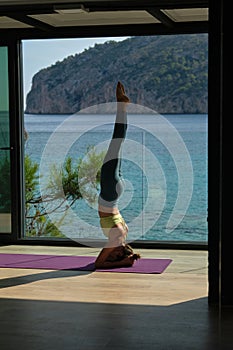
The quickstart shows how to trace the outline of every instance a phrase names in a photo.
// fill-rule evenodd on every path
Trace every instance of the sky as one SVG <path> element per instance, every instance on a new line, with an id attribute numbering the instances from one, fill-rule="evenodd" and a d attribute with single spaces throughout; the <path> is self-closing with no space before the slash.
<path id="1" fill-rule="evenodd" d="M 86 49 L 92 47 L 97 43 L 103 43 L 110 40 L 121 41 L 126 39 L 128 37 L 108 37 L 106 38 L 89 38 L 67 39 L 58 39 L 36 40 L 24 40 L 22 45 L 23 53 L 23 66 L 24 88 L 24 105 L 25 103 L 27 94 L 30 90 L 33 76 L 41 69 L 46 68 L 50 66 L 58 61 L 61 61 L 65 58 L 71 55 L 82 52 Z"/>

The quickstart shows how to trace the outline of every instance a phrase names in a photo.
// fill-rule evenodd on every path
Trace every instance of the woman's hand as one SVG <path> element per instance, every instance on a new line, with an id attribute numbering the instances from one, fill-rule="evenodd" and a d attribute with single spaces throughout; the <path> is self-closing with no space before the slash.
<path id="1" fill-rule="evenodd" d="M 134 254 L 131 255 L 126 257 L 120 260 L 112 261 L 107 260 L 103 260 L 99 258 L 95 261 L 95 266 L 97 269 L 106 268 L 123 267 L 130 267 L 134 264 L 135 258 L 134 259 Z"/>

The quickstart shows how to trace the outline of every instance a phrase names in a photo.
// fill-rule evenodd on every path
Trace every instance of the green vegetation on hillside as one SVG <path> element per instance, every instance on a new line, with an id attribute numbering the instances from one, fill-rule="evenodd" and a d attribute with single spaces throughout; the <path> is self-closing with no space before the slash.
<path id="1" fill-rule="evenodd" d="M 207 113 L 208 85 L 208 34 L 188 34 L 186 35 L 175 35 L 136 37 L 132 37 L 120 42 L 108 41 L 85 50 L 81 53 L 68 57 L 62 61 L 40 71 L 34 76 L 31 90 L 27 96 L 26 113 L 42 113 L 46 114 L 75 113 L 83 109 L 96 104 L 115 101 L 115 87 L 118 80 L 122 81 L 125 85 L 132 102 L 155 110 L 160 113 Z"/>

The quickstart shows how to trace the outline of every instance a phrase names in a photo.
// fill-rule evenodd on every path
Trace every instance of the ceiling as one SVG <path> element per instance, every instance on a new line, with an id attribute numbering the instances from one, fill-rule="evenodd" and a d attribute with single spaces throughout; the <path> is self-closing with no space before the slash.
<path id="1" fill-rule="evenodd" d="M 154 28 L 160 28 L 160 31 L 181 32 L 207 32 L 208 28 L 208 0 L 153 0 L 155 1 L 121 0 L 91 0 L 87 1 L 37 0 L 26 1 L 20 0 L 0 0 L 0 31 L 26 30 L 49 33 L 71 31 L 78 28 L 93 27 L 98 27 L 130 25 L 147 25 Z"/>

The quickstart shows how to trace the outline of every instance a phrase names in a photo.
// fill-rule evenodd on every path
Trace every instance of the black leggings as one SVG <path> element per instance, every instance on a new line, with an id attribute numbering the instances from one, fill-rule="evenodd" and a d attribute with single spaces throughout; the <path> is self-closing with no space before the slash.
<path id="1" fill-rule="evenodd" d="M 126 135 L 127 127 L 127 113 L 119 107 L 117 111 L 115 123 L 112 138 L 101 169 L 100 192 L 99 200 L 99 204 L 106 207 L 117 207 L 119 198 L 124 190 L 124 183 L 121 172 L 121 147 Z"/>

